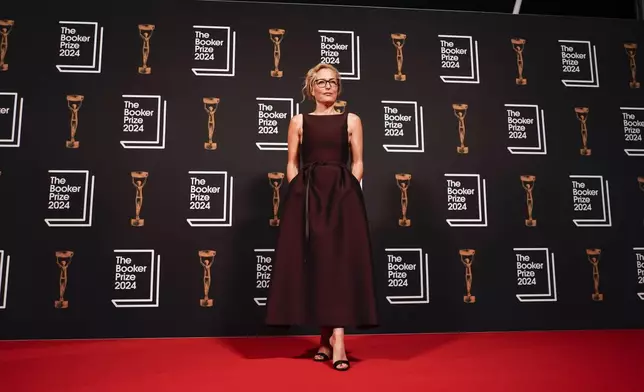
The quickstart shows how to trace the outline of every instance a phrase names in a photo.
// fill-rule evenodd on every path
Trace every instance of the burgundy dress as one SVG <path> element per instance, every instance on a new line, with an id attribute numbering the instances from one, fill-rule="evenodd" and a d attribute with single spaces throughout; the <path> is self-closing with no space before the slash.
<path id="1" fill-rule="evenodd" d="M 368 221 L 360 183 L 352 174 L 347 163 L 350 155 L 347 127 L 348 112 L 340 115 L 317 115 L 303 114 L 303 136 L 300 148 L 300 166 L 298 174 L 291 181 L 283 201 L 279 235 L 277 241 L 268 298 L 266 323 L 270 325 L 308 325 L 330 327 L 349 327 L 366 328 L 376 326 L 376 309 L 373 284 L 371 247 Z"/>

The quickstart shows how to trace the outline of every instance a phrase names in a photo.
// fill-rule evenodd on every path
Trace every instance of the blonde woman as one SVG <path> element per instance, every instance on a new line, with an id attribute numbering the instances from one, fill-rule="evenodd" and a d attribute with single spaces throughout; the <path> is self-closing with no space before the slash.
<path id="1" fill-rule="evenodd" d="M 288 131 L 288 151 L 286 175 L 289 186 L 282 205 L 282 214 L 267 307 L 267 325 L 311 325 L 321 328 L 320 346 L 313 360 L 322 362 L 332 358 L 333 369 L 343 371 L 350 367 L 344 344 L 344 327 L 368 328 L 377 325 L 372 272 L 372 261 L 369 226 L 360 182 L 363 176 L 363 130 L 360 116 L 347 112 L 339 113 L 333 108 L 342 90 L 340 75 L 335 67 L 325 64 L 318 64 L 307 72 L 302 95 L 315 102 L 315 109 L 310 113 L 296 115 L 291 119 Z"/>

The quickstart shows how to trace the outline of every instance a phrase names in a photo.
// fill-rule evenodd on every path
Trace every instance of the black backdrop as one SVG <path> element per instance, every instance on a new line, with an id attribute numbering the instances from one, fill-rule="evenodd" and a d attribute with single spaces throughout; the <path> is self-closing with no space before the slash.
<path id="1" fill-rule="evenodd" d="M 252 335 L 282 333 L 263 326 L 265 290 L 258 269 L 271 254 L 278 228 L 269 225 L 273 200 L 267 172 L 285 172 L 286 150 L 271 149 L 271 143 L 284 143 L 290 110 L 310 111 L 310 102 L 299 103 L 304 72 L 322 59 L 322 34 L 348 49 L 339 53 L 339 70 L 355 73 L 343 82 L 346 109 L 361 116 L 365 131 L 365 173 L 363 185 L 372 229 L 381 328 L 374 332 L 419 332 L 626 328 L 643 327 L 643 257 L 644 197 L 636 179 L 644 174 L 640 121 L 644 121 L 642 89 L 630 88 L 631 73 L 624 43 L 643 43 L 642 26 L 633 21 L 339 7 L 188 2 L 180 5 L 168 1 L 93 9 L 76 5 L 39 13 L 24 5 L 3 9 L 1 18 L 14 20 L 5 59 L 9 69 L 0 72 L 0 203 L 2 266 L 0 324 L 1 339 Z M 117 256 L 129 257 L 138 267 L 135 290 L 116 290 Z M 199 250 L 216 250 L 209 293 L 213 307 L 199 306 L 205 290 Z M 83 95 L 76 136 L 79 148 L 66 148 L 71 122 L 66 95 Z M 133 227 L 136 191 L 130 172 L 148 171 L 141 213 L 143 227 Z M 75 57 L 60 59 L 62 26 L 86 37 Z M 143 132 L 124 132 L 124 102 L 152 112 L 142 120 Z M 64 298 L 69 307 L 56 308 L 61 280 L 56 251 L 73 251 Z M 408 195 L 409 227 L 400 226 L 401 196 L 394 174 L 412 174 Z M 190 209 L 191 179 L 210 190 L 210 211 Z M 216 40 L 211 61 L 194 61 L 196 30 Z M 204 110 L 203 97 L 220 98 L 215 115 L 215 150 L 207 150 L 208 115 Z M 143 41 L 136 26 L 154 23 L 148 62 L 152 73 L 140 74 Z M 519 178 L 523 175 L 536 175 L 533 194 L 535 227 L 527 227 L 526 193 Z M 474 249 L 471 291 L 477 301 L 466 304 L 465 269 L 458 250 Z M 267 32 L 271 27 L 284 29 L 279 66 L 283 77 L 272 77 L 274 47 Z M 468 154 L 456 153 L 460 142 L 453 104 L 468 104 L 464 133 Z M 406 33 L 402 71 L 407 81 L 396 81 L 397 63 L 391 33 Z M 279 119 L 276 127 L 258 128 L 259 104 L 272 105 Z M 578 73 L 563 73 L 562 43 L 580 56 Z M 602 249 L 598 266 L 600 301 L 593 297 L 593 268 L 585 249 Z M 524 85 L 517 84 L 517 57 L 510 39 L 524 38 Z M 69 209 L 49 210 L 50 206 L 67 206 L 65 197 L 49 194 L 54 177 L 60 186 L 80 186 L 69 198 Z M 587 123 L 589 156 L 582 155 L 581 125 L 574 108 L 589 107 Z M 457 68 L 441 60 L 441 38 L 461 51 Z M 448 203 L 448 180 L 459 181 L 468 194 L 464 200 Z M 573 179 L 594 192 L 586 204 L 573 202 Z M 508 132 L 508 108 L 529 122 L 524 131 Z M 518 276 L 517 253 L 538 264 L 534 274 Z M 412 116 L 392 127 L 385 126 L 385 113 Z M 474 83 L 452 83 L 440 76 L 467 76 L 474 69 Z M 229 60 L 229 72 L 206 71 L 198 77 L 192 68 L 224 68 Z M 383 145 L 414 145 L 418 123 L 418 146 L 387 150 Z M 212 226 L 191 226 L 186 219 L 206 219 Z M 574 86 L 561 81 L 590 79 L 592 67 L 594 80 Z M 624 113 L 635 123 L 634 130 L 624 130 Z M 407 276 L 388 273 L 401 265 Z M 159 143 L 138 144 L 131 141 L 155 141 L 158 125 Z M 121 280 L 120 288 L 132 287 L 132 280 Z M 56 67 L 60 65 L 91 65 L 87 68 Z M 313 330 L 294 328 L 288 333 L 305 333 Z M 56 218 L 81 218 L 77 221 L 50 221 Z"/>

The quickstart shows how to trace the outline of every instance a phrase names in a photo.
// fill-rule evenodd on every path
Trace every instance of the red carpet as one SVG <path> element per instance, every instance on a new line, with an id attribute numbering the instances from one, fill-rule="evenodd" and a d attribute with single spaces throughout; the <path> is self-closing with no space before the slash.
<path id="1" fill-rule="evenodd" d="M 329 363 L 316 363 L 309 359 L 316 340 L 312 337 L 268 338 L 230 338 L 67 341 L 0 342 L 0 392 L 103 391 L 215 391 L 226 392 L 249 391 L 339 391 L 366 392 L 374 391 L 405 392 L 411 391 L 492 392 L 566 391 L 643 392 L 644 388 L 641 376 L 644 372 L 644 330 L 632 331 L 586 331 L 511 333 L 361 336 L 346 337 L 352 367 L 347 373 L 331 370 Z"/>

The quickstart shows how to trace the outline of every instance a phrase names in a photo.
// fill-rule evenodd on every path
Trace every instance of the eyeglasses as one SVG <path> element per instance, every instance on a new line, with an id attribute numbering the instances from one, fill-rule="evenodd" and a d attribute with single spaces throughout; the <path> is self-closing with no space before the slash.
<path id="1" fill-rule="evenodd" d="M 325 88 L 328 83 L 331 88 L 336 88 L 338 87 L 338 83 L 336 79 L 331 79 L 327 80 L 323 79 L 318 79 L 313 82 L 315 83 L 317 87 L 321 88 Z"/>

